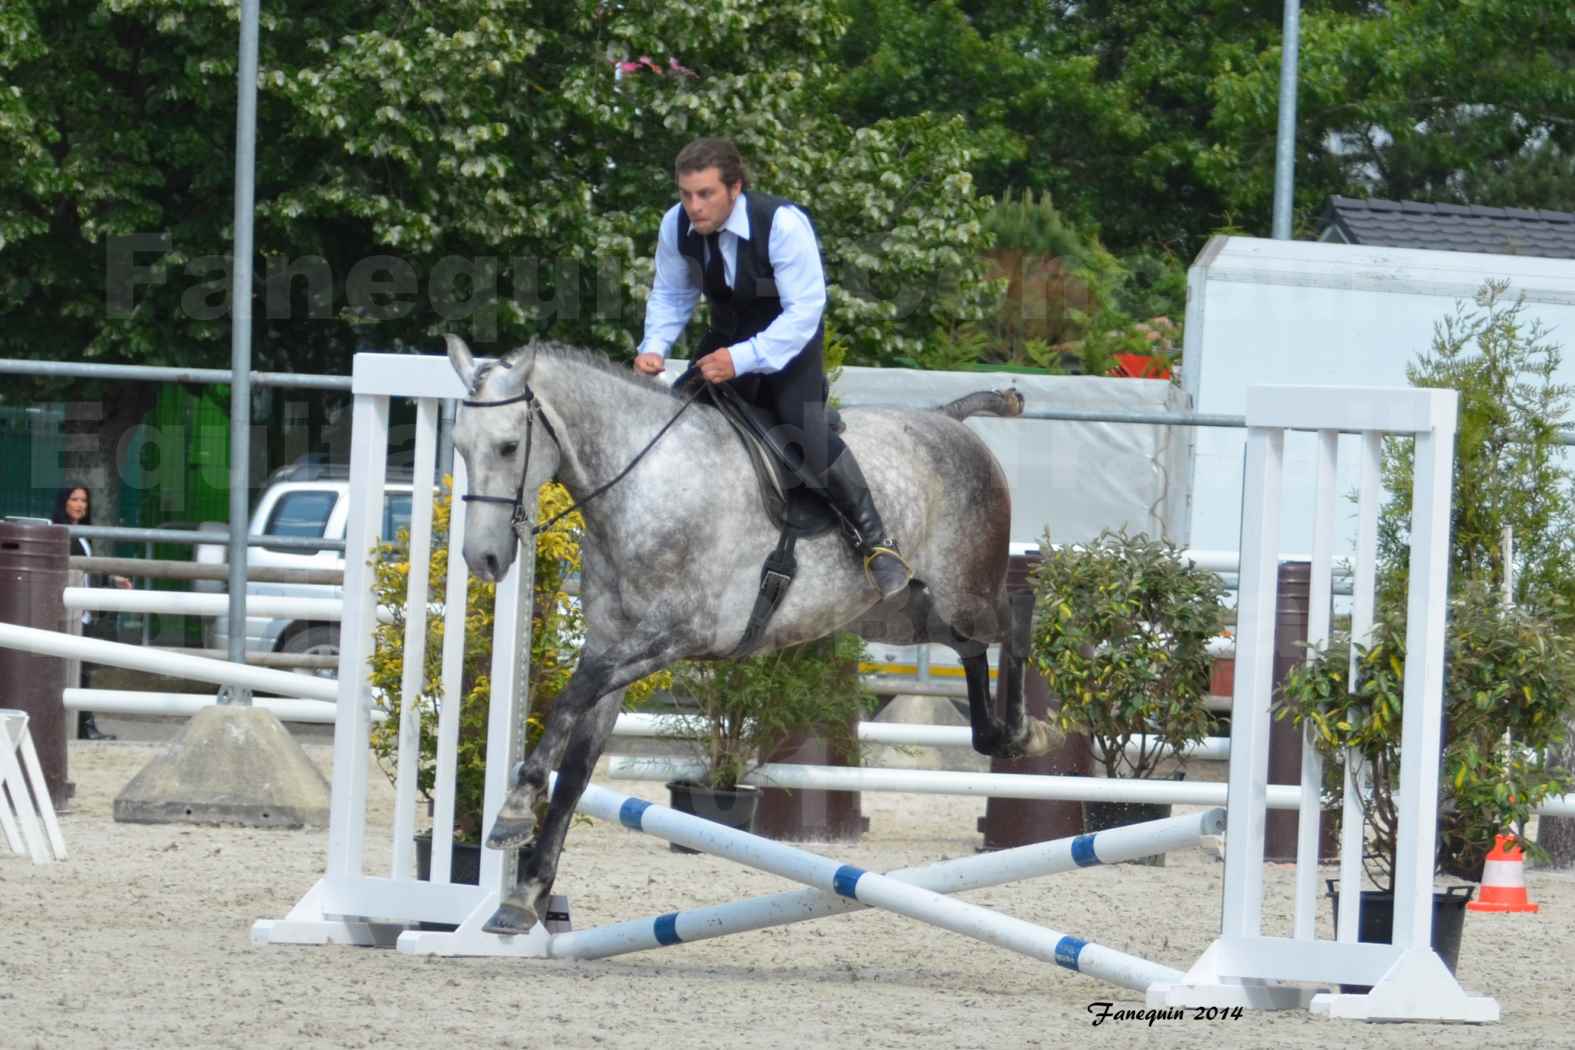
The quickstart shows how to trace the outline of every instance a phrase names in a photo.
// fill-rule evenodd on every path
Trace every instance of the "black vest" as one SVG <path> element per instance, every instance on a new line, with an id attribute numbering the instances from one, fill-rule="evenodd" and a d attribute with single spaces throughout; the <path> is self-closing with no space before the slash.
<path id="1" fill-rule="evenodd" d="M 774 281 L 774 271 L 769 258 L 769 243 L 773 220 L 778 209 L 793 203 L 782 198 L 751 190 L 745 195 L 751 237 L 739 240 L 731 299 L 723 303 L 706 294 L 710 309 L 710 325 L 704 351 L 745 341 L 765 330 L 782 312 L 782 303 Z M 690 261 L 701 287 L 705 256 L 704 238 L 693 229 L 685 211 L 680 207 L 678 214 L 678 251 Z M 825 337 L 823 317 L 807 347 L 819 347 Z"/>

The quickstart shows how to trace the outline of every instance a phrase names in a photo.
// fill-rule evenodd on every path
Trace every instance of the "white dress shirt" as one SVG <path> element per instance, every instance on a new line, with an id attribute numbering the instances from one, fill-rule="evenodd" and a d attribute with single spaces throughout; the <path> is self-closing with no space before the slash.
<path id="1" fill-rule="evenodd" d="M 817 331 L 826 302 L 825 280 L 817 243 L 807 217 L 795 206 L 785 205 L 774 213 L 767 250 L 783 312 L 762 332 L 729 348 L 736 374 L 756 373 L 779 372 L 801 351 Z M 660 224 L 653 284 L 645 315 L 645 334 L 638 353 L 658 353 L 664 358 L 685 327 L 702 295 L 702 275 L 678 251 L 679 204 L 668 211 Z M 751 238 L 746 194 L 740 194 L 719 236 L 727 283 L 734 286 L 739 242 Z"/>

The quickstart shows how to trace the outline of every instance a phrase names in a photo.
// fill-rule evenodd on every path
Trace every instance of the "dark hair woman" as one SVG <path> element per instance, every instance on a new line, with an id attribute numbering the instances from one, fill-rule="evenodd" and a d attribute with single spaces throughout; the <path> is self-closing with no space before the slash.
<path id="1" fill-rule="evenodd" d="M 91 491 L 85 484 L 71 483 L 59 489 L 51 519 L 54 523 L 71 526 L 91 524 Z M 99 731 L 92 711 L 80 710 L 78 716 L 77 739 L 100 740 L 113 740 L 116 736 Z M 79 660 L 67 662 L 67 687 L 87 687 L 90 677 L 88 670 Z M 73 570 L 68 577 L 71 586 L 102 585 L 103 578 Z M 91 556 L 93 551 L 86 537 L 74 536 L 69 540 L 71 556 Z M 81 634 L 86 626 L 94 622 L 92 613 L 84 611 L 80 618 L 68 617 L 67 628 L 72 634 Z M 109 576 L 108 583 L 119 588 L 131 588 L 131 580 L 122 576 Z"/>

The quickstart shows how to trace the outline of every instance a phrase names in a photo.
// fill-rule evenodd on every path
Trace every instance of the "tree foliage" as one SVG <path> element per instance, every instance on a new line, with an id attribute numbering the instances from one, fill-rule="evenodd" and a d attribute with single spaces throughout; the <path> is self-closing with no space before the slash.
<path id="1" fill-rule="evenodd" d="M 1490 280 L 1479 291 L 1472 305 L 1461 304 L 1436 325 L 1432 346 L 1407 368 L 1408 379 L 1414 386 L 1455 389 L 1460 396 L 1452 482 L 1449 569 L 1452 590 L 1476 583 L 1502 593 L 1506 579 L 1513 575 L 1515 603 L 1568 629 L 1575 620 L 1575 484 L 1558 436 L 1569 420 L 1572 391 L 1554 380 L 1562 354 L 1539 323 L 1525 321 L 1523 301 L 1505 301 L 1506 282 Z M 1384 568 L 1384 602 L 1400 610 L 1407 585 L 1414 450 L 1409 442 L 1389 441 L 1384 458 L 1384 485 L 1394 495 L 1380 515 L 1379 556 Z M 1512 552 L 1504 547 L 1504 529 L 1511 530 Z"/>
<path id="2" fill-rule="evenodd" d="M 543 334 L 623 354 L 638 338 L 657 220 L 673 199 L 669 164 L 681 143 L 705 132 L 737 137 L 762 187 L 801 200 L 813 211 L 830 267 L 832 319 L 848 333 L 853 363 L 937 364 L 969 349 L 1001 290 L 980 264 L 985 207 L 1011 193 L 1049 191 L 1071 225 L 1137 273 L 1193 254 L 1213 231 L 1268 232 L 1283 11 L 1280 1 L 876 0 L 853 2 L 486 0 L 390 7 L 331 0 L 317 5 L 264 5 L 260 43 L 254 357 L 263 369 L 342 372 L 357 347 L 426 347 L 435 331 L 456 326 L 485 348 Z M 0 14 L 0 308 L 12 322 L 0 334 L 0 355 L 213 365 L 227 360 L 238 6 L 227 0 L 13 0 Z M 1569 161 L 1575 146 L 1575 13 L 1541 1 L 1309 0 L 1303 3 L 1295 212 L 1305 232 L 1330 193 L 1546 207 L 1575 207 Z"/>
<path id="3" fill-rule="evenodd" d="M 847 128 L 821 102 L 842 17 L 820 4 L 713 0 L 678 4 L 464 0 L 438 5 L 384 7 L 338 2 L 263 8 L 260 36 L 253 346 L 257 368 L 344 373 L 355 348 L 423 346 L 443 327 L 466 328 L 474 343 L 507 346 L 539 333 L 623 354 L 638 340 L 659 214 L 674 201 L 670 162 L 682 142 L 704 133 L 738 139 L 764 188 L 803 200 L 815 216 L 832 271 L 833 300 L 859 362 L 901 352 L 939 323 L 984 311 L 976 261 L 981 208 L 959 122 L 923 115 Z M 0 333 L 0 355 L 220 366 L 228 360 L 228 256 L 232 239 L 237 6 L 217 0 L 116 0 L 113 4 L 24 0 L 0 15 L 0 148 L 20 161 L 0 166 L 0 304 L 18 323 Z"/>
<path id="4" fill-rule="evenodd" d="M 1497 835 L 1525 825 L 1546 798 L 1569 790 L 1570 774 L 1557 766 L 1552 751 L 1567 737 L 1563 723 L 1575 685 L 1575 651 L 1548 621 L 1524 609 L 1504 607 L 1497 591 L 1476 579 L 1451 597 L 1440 767 L 1440 823 L 1435 868 L 1472 878 Z M 1289 670 L 1276 716 L 1308 727 L 1314 744 L 1331 760 L 1327 784 L 1342 783 L 1336 768 L 1352 753 L 1371 774 L 1371 789 L 1361 794 L 1370 845 L 1363 858 L 1370 878 L 1382 889 L 1392 892 L 1400 815 L 1396 793 L 1400 780 L 1406 626 L 1402 617 L 1380 619 L 1368 644 L 1356 644 L 1356 688 L 1350 686 L 1352 640 L 1346 633 Z"/>
<path id="5" fill-rule="evenodd" d="M 1077 226 L 1094 230 L 1118 257 L 1143 247 L 1192 257 L 1209 233 L 1230 230 L 1262 235 L 1269 233 L 1278 109 L 1283 3 L 1215 0 L 1052 0 L 1048 3 L 876 0 L 847 5 L 851 26 L 840 47 L 851 72 L 838 85 L 837 104 L 850 122 L 896 112 L 962 113 L 983 154 L 974 170 L 984 191 L 998 198 L 1009 190 L 1048 190 Z M 1301 9 L 1295 199 L 1299 230 L 1308 231 L 1329 194 L 1546 207 L 1569 207 L 1575 196 L 1566 178 L 1575 130 L 1575 17 L 1568 7 L 1524 0 L 1461 4 L 1445 0 L 1401 0 L 1377 6 L 1360 0 L 1304 0 Z"/>

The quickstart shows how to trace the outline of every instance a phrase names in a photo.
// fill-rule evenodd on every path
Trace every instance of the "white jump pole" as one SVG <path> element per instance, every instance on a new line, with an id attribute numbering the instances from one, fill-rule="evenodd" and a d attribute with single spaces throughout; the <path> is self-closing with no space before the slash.
<path id="1" fill-rule="evenodd" d="M 250 688 L 321 701 L 338 702 L 339 692 L 336 681 L 305 675 L 103 640 L 82 638 L 60 632 L 0 623 L 0 645 L 43 655 L 68 658 L 220 684 L 236 684 Z"/>
<path id="2" fill-rule="evenodd" d="M 768 763 L 747 774 L 741 782 L 754 786 L 800 790 L 894 792 L 986 797 L 1221 806 L 1227 803 L 1226 783 L 1071 776 L 824 766 Z M 697 778 L 703 771 L 699 761 L 656 757 L 614 757 L 609 760 L 608 777 L 662 782 Z M 1270 785 L 1267 794 L 1269 808 L 1297 809 L 1301 788 L 1295 785 Z"/>
<path id="3" fill-rule="evenodd" d="M 888 878 L 937 893 L 950 894 L 1199 846 L 1202 836 L 1218 834 L 1225 828 L 1225 810 L 1212 810 L 961 858 L 888 873 Z M 805 889 L 619 923 L 594 929 L 558 934 L 547 943 L 550 958 L 596 959 L 862 910 L 862 902 L 814 889 Z"/>
<path id="4" fill-rule="evenodd" d="M 896 722 L 862 721 L 857 724 L 857 740 L 862 743 L 881 745 L 972 748 L 972 729 L 967 726 L 940 725 Z M 618 716 L 613 733 L 614 737 L 636 737 L 657 738 L 670 737 L 682 731 L 689 720 L 685 715 L 626 712 Z M 1184 749 L 1179 757 L 1222 761 L 1229 758 L 1229 741 L 1228 737 L 1209 737 Z M 1160 746 L 1156 738 L 1137 735 L 1127 744 L 1127 751 L 1134 753 L 1145 749 L 1151 752 Z"/>
<path id="5" fill-rule="evenodd" d="M 1183 975 L 1169 968 L 881 875 L 594 785 L 588 785 L 578 808 L 587 814 L 776 875 L 880 909 L 892 911 L 933 926 L 1140 991 L 1156 983 L 1174 983 Z"/>

